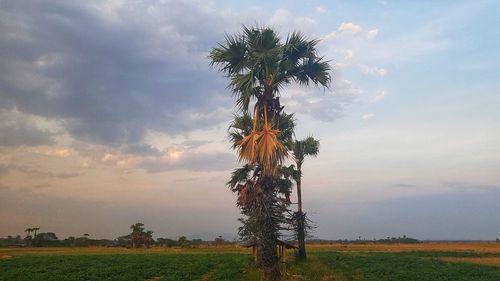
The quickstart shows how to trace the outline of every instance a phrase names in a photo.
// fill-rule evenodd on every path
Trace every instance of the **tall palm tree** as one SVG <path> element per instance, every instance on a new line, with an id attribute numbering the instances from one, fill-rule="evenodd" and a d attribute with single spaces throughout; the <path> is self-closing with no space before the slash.
<path id="1" fill-rule="evenodd" d="M 211 51 L 209 56 L 212 65 L 217 67 L 230 78 L 229 86 L 236 98 L 236 107 L 247 117 L 243 117 L 251 120 L 251 128 L 240 132 L 242 138 L 233 143 L 241 162 L 255 169 L 252 175 L 252 184 L 246 185 L 241 194 L 252 192 L 263 200 L 255 201 L 254 210 L 263 209 L 270 210 L 271 206 L 275 206 L 277 193 L 276 179 L 280 178 L 279 167 L 287 157 L 288 153 L 286 146 L 280 139 L 281 130 L 279 122 L 283 107 L 279 102 L 280 90 L 293 83 L 305 86 L 312 84 L 328 87 L 331 80 L 329 73 L 330 69 L 330 64 L 317 54 L 316 47 L 318 40 L 309 40 L 302 34 L 298 32 L 292 32 L 283 43 L 275 31 L 266 27 L 243 27 L 243 31 L 235 35 L 226 35 L 225 41 Z M 272 212 L 262 212 L 263 218 L 257 218 L 257 224 L 261 230 L 262 256 L 262 263 L 266 280 L 272 280 L 279 277 L 279 263 L 276 253 L 276 240 L 278 233 L 278 225 L 277 214 Z M 249 114 L 249 109 L 251 101 L 255 101 L 253 109 Z"/>
<path id="2" fill-rule="evenodd" d="M 302 200 L 301 186 L 302 172 L 302 167 L 304 160 L 306 156 L 311 156 L 316 157 L 319 152 L 319 141 L 310 136 L 302 140 L 296 140 L 292 143 L 291 147 L 293 158 L 295 162 L 297 167 L 297 171 L 294 176 L 294 180 L 296 181 L 298 202 L 297 223 L 297 238 L 299 246 L 298 255 L 299 260 L 306 260 L 305 239 L 305 215 L 303 211 Z"/>

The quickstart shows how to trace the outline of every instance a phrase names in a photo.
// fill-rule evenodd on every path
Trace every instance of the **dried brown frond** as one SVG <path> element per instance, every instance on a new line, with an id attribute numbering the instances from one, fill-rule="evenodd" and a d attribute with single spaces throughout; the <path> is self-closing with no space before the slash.
<path id="1" fill-rule="evenodd" d="M 268 125 L 270 124 L 265 124 L 261 132 L 260 136 L 258 140 L 258 149 L 257 153 L 258 160 L 262 167 L 263 173 L 266 175 L 274 175 L 276 171 L 276 167 L 281 164 L 287 155 L 287 150 L 284 145 L 280 142 L 278 138 L 279 130 L 273 129 Z"/>
<path id="2" fill-rule="evenodd" d="M 262 188 L 259 184 L 255 184 L 248 182 L 241 188 L 238 194 L 238 202 L 237 200 L 238 205 L 247 207 L 248 208 L 255 208 L 258 204 L 258 200 L 259 196 L 261 196 L 263 192 Z"/>
<path id="3" fill-rule="evenodd" d="M 254 164 L 257 159 L 257 142 L 259 138 L 261 133 L 254 130 L 248 135 L 243 138 L 237 145 L 239 152 L 239 161 L 246 161 L 249 163 Z"/>

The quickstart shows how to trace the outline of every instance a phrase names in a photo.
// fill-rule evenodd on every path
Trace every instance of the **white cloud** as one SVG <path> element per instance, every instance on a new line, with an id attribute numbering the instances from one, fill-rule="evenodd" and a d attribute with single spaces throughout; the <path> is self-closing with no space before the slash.
<path id="1" fill-rule="evenodd" d="M 305 89 L 302 87 L 297 86 L 289 89 L 287 89 L 287 96 L 283 95 L 282 98 L 283 104 L 286 104 L 285 110 L 288 112 L 294 112 L 298 114 L 309 115 L 315 119 L 327 122 L 332 122 L 343 116 L 348 107 L 358 99 L 362 92 L 361 90 L 354 85 L 351 81 L 333 76 L 332 87 L 333 92 L 327 91 L 321 92 L 314 88 Z"/>
<path id="2" fill-rule="evenodd" d="M 332 32 L 324 36 L 323 40 L 325 41 L 329 41 L 334 40 L 337 36 L 336 32 Z"/>
<path id="3" fill-rule="evenodd" d="M 377 66 L 360 65 L 360 71 L 365 74 L 373 75 L 378 76 L 384 76 L 388 73 L 387 72 L 384 68 L 375 67 Z"/>
<path id="4" fill-rule="evenodd" d="M 367 114 L 363 114 L 362 117 L 363 120 L 367 120 L 372 118 L 376 115 L 372 113 L 365 113 Z"/>
<path id="5" fill-rule="evenodd" d="M 378 34 L 378 29 L 371 29 L 373 30 L 369 30 L 367 33 L 367 39 L 371 40 L 374 39 L 375 39 L 375 38 Z"/>
<path id="6" fill-rule="evenodd" d="M 279 28 L 283 28 L 282 32 L 288 32 L 291 30 L 300 30 L 305 32 L 308 31 L 312 31 L 313 27 L 317 25 L 317 22 L 313 18 L 301 16 L 294 16 L 289 10 L 282 8 L 278 8 L 269 20 L 269 25 L 275 26 Z"/>
<path id="7" fill-rule="evenodd" d="M 386 95 L 386 91 L 382 89 L 378 90 L 375 96 L 372 100 L 374 102 L 378 102 L 384 99 Z"/>
<path id="8" fill-rule="evenodd" d="M 339 26 L 338 30 L 342 33 L 344 33 L 355 34 L 361 32 L 362 30 L 361 26 L 351 23 L 343 23 Z"/>
<path id="9" fill-rule="evenodd" d="M 288 22 L 291 16 L 289 11 L 286 9 L 280 8 L 275 11 L 275 12 L 272 16 L 269 22 L 273 25 L 279 25 L 284 24 Z"/>
<path id="10" fill-rule="evenodd" d="M 345 68 L 350 66 L 351 64 L 354 53 L 352 50 L 348 49 L 335 49 L 334 53 L 339 54 L 342 56 L 339 58 L 337 57 L 338 60 L 334 63 L 335 67 L 340 68 Z"/>
<path id="11" fill-rule="evenodd" d="M 324 7 L 318 6 L 319 7 L 315 7 L 317 8 L 315 9 L 317 13 L 321 14 L 326 12 L 326 9 Z"/>

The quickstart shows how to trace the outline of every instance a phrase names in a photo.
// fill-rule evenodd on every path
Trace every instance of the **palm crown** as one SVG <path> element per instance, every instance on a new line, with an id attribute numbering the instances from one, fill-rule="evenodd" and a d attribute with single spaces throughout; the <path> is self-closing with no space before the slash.
<path id="1" fill-rule="evenodd" d="M 212 64 L 219 67 L 230 79 L 229 87 L 236 97 L 236 104 L 243 113 L 247 114 L 251 100 L 255 98 L 255 104 L 253 112 L 252 129 L 246 132 L 243 138 L 234 143 L 235 148 L 238 149 L 240 161 L 252 164 L 257 163 L 261 166 L 264 175 L 272 175 L 276 173 L 276 167 L 287 157 L 287 150 L 280 139 L 279 116 L 282 110 L 279 100 L 279 91 L 285 86 L 293 82 L 306 86 L 311 83 L 328 87 L 331 79 L 329 73 L 330 67 L 329 63 L 317 55 L 316 48 L 318 40 L 308 40 L 300 32 L 292 32 L 283 44 L 276 32 L 269 28 L 263 27 L 248 28 L 243 26 L 243 32 L 234 36 L 226 35 L 226 41 L 212 50 L 209 56 Z"/>

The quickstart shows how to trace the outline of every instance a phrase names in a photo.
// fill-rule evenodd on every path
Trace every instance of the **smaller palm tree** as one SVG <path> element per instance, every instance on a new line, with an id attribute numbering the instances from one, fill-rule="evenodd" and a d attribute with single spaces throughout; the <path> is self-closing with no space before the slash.
<path id="1" fill-rule="evenodd" d="M 302 166 L 306 156 L 311 156 L 316 157 L 319 152 L 319 141 L 310 136 L 302 140 L 295 140 L 291 145 L 292 154 L 297 167 L 296 173 L 294 173 L 294 180 L 296 181 L 297 189 L 298 205 L 297 220 L 297 237 L 299 246 L 298 257 L 299 259 L 304 260 L 306 259 L 305 241 L 305 214 L 303 213 L 301 185 L 302 173 Z"/>

